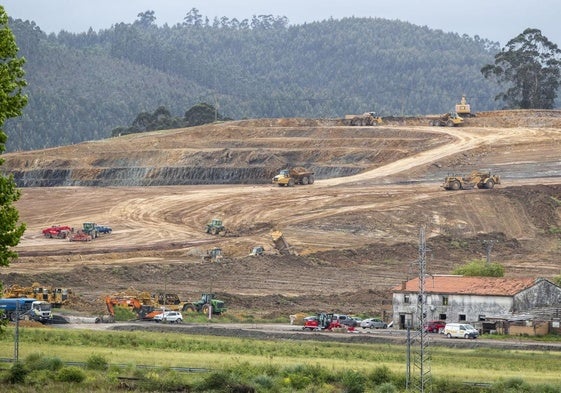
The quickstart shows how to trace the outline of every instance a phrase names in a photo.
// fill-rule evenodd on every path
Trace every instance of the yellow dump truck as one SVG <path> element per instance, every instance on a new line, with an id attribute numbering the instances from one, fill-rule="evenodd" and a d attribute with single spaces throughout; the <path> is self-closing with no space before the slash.
<path id="1" fill-rule="evenodd" d="M 278 184 L 278 186 L 285 186 L 292 187 L 297 184 L 306 185 L 315 183 L 314 172 L 302 167 L 293 167 L 293 168 L 281 170 L 272 180 L 272 184 Z"/>

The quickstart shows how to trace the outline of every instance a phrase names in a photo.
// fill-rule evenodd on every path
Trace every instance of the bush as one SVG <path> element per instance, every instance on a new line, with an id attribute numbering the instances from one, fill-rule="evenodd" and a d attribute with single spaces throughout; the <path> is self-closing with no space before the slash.
<path id="1" fill-rule="evenodd" d="M 57 380 L 63 382 L 67 382 L 80 383 L 84 381 L 86 377 L 85 372 L 81 369 L 77 367 L 73 366 L 68 366 L 70 367 L 65 367 L 60 370 L 57 375 Z"/>
<path id="2" fill-rule="evenodd" d="M 15 362 L 10 369 L 9 372 L 7 379 L 7 382 L 14 384 L 23 383 L 25 379 L 25 378 L 29 371 L 26 368 L 23 363 L 19 362 Z"/>
<path id="3" fill-rule="evenodd" d="M 108 362 L 103 356 L 94 354 L 90 356 L 87 360 L 86 364 L 86 368 L 90 370 L 105 371 L 107 370 L 109 366 Z"/>
<path id="4" fill-rule="evenodd" d="M 361 393 L 365 392 L 366 386 L 366 377 L 362 374 L 355 371 L 349 370 L 351 371 L 344 371 L 341 377 L 341 382 L 345 388 L 345 392 L 350 393 Z"/>
<path id="5" fill-rule="evenodd" d="M 383 367 L 378 367 L 371 372 L 368 376 L 369 381 L 370 381 L 376 386 L 389 382 L 392 380 L 392 373 L 390 369 L 386 366 L 381 366 Z"/>
<path id="6" fill-rule="evenodd" d="M 41 354 L 34 353 L 36 354 L 31 354 L 25 358 L 25 364 L 27 368 L 31 371 L 36 370 L 44 370 L 55 371 L 59 370 L 63 367 L 63 363 L 61 359 L 57 358 L 49 358 L 44 356 Z"/>
<path id="7" fill-rule="evenodd" d="M 375 391 L 377 393 L 397 393 L 398 391 L 396 387 L 390 382 L 385 382 L 377 387 Z"/>

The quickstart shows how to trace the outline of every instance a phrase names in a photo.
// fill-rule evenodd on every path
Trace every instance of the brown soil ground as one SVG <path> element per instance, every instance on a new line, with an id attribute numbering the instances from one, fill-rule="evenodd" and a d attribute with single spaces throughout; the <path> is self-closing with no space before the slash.
<path id="1" fill-rule="evenodd" d="M 210 166 L 224 155 L 225 145 L 233 157 L 247 157 L 228 165 L 248 166 L 248 155 L 260 160 L 273 159 L 281 148 L 295 151 L 308 162 L 335 163 L 342 154 L 356 153 L 357 175 L 316 180 L 313 185 L 280 188 L 270 184 L 145 187 L 84 187 L 22 188 L 22 198 L 17 203 L 21 219 L 28 226 L 17 250 L 20 258 L 0 270 L 0 279 L 6 287 L 12 284 L 30 285 L 34 282 L 73 289 L 73 309 L 99 315 L 105 312 L 103 296 L 133 288 L 140 291 L 177 293 L 183 300 L 197 300 L 201 293 L 211 291 L 226 302 L 231 313 L 273 316 L 327 311 L 376 315 L 391 311 L 391 288 L 418 274 L 419 229 L 424 228 L 427 239 L 427 271 L 432 274 L 449 274 L 458 265 L 488 256 L 506 267 L 506 277 L 553 277 L 560 274 L 561 236 L 561 111 L 510 111 L 485 113 L 456 128 L 426 126 L 426 119 L 400 119 L 375 127 L 346 127 L 330 122 L 284 119 L 243 121 L 204 126 L 188 130 L 163 131 L 41 151 L 6 154 L 8 168 L 22 168 L 42 162 L 71 166 L 77 161 L 90 162 L 100 155 L 135 155 L 151 166 L 180 154 L 184 159 L 189 149 L 209 156 L 199 164 Z M 493 168 L 502 178 L 502 184 L 491 190 L 444 191 L 440 186 L 443 172 L 468 173 L 473 169 Z M 87 220 L 112 226 L 114 232 L 87 243 L 44 238 L 40 230 L 55 223 L 78 227 Z M 299 255 L 283 256 L 275 250 L 270 233 L 277 228 Z M 219 216 L 235 236 L 215 236 L 204 233 L 206 221 Z M 214 246 L 222 247 L 225 259 L 219 263 L 204 262 L 201 255 Z M 255 245 L 265 246 L 265 256 L 251 258 L 248 254 Z"/>

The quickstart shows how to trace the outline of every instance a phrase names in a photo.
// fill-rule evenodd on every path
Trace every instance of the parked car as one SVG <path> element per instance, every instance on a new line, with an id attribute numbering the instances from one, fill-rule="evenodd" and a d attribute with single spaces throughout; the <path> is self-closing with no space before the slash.
<path id="1" fill-rule="evenodd" d="M 360 325 L 363 329 L 369 328 L 372 329 L 385 329 L 389 326 L 386 323 L 379 318 L 370 318 L 363 320 Z"/>
<path id="2" fill-rule="evenodd" d="M 432 320 L 434 321 L 429 321 L 424 324 L 424 330 L 425 332 L 434 333 L 441 333 L 443 332 L 446 325 L 446 322 L 445 322 L 441 320 Z"/>
<path id="3" fill-rule="evenodd" d="M 339 323 L 348 327 L 356 327 L 359 325 L 357 321 L 354 318 L 344 314 L 334 314 L 334 319 L 338 321 Z"/>
<path id="4" fill-rule="evenodd" d="M 160 313 L 154 316 L 153 318 L 156 322 L 160 322 L 165 321 L 171 323 L 182 323 L 183 319 L 182 315 L 180 312 L 174 311 L 165 311 L 167 312 Z"/>

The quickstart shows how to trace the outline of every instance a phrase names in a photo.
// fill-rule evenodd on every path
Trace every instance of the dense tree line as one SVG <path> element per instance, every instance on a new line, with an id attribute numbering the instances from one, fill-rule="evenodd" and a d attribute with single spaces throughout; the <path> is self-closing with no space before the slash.
<path id="1" fill-rule="evenodd" d="M 482 66 L 491 62 L 499 44 L 481 38 L 442 32 L 404 22 L 373 18 L 348 18 L 295 25 L 290 25 L 285 17 L 262 15 L 242 20 L 223 18 L 208 19 L 192 8 L 186 14 L 183 22 L 173 26 L 156 24 L 157 16 L 153 11 L 142 12 L 134 23 L 119 23 L 108 29 L 75 34 L 63 31 L 48 35 L 32 22 L 11 19 L 10 24 L 26 62 L 29 103 L 24 116 L 9 122 L 10 150 L 41 148 L 109 137 L 113 129 L 132 123 L 140 113 L 150 113 L 156 108 L 165 107 L 173 118 L 198 103 L 208 102 L 229 118 L 286 117 L 341 117 L 348 113 L 375 111 L 382 115 L 412 115 L 448 112 L 465 93 L 475 110 L 495 109 L 496 83 L 484 78 L 480 71 Z"/>

